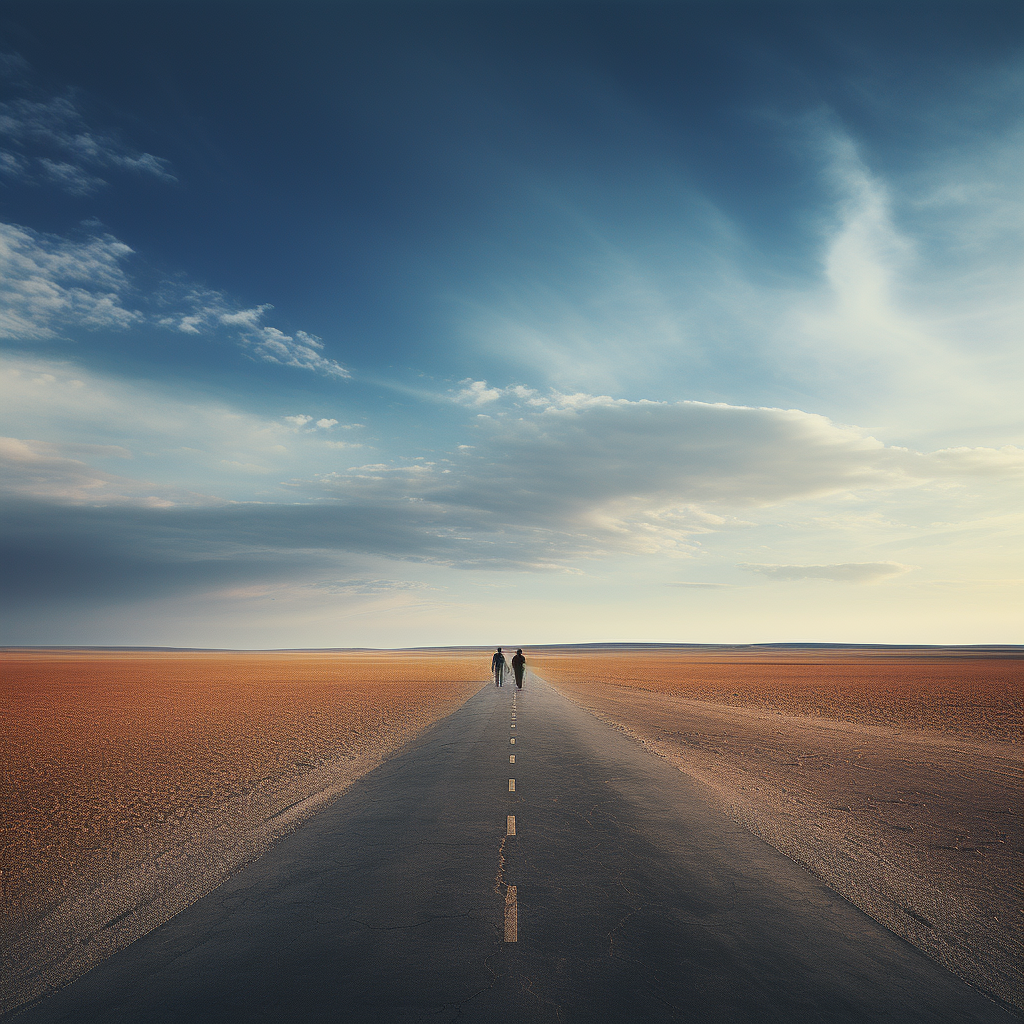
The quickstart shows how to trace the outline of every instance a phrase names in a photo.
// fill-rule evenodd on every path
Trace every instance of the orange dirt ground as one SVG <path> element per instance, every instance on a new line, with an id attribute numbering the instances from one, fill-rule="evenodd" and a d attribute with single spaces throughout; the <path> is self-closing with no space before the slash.
<path id="1" fill-rule="evenodd" d="M 0 1011 L 71 977 L 192 902 L 434 721 L 448 715 L 480 688 L 487 675 L 487 652 L 208 653 L 0 651 L 0 744 L 6 764 L 0 787 L 0 898 L 0 943 L 8 950 L 7 978 L 14 978 Z"/>
<path id="2" fill-rule="evenodd" d="M 1024 942 L 1024 901 L 1019 870 L 1024 847 L 1020 800 L 1024 773 L 1024 661 L 1020 657 L 928 656 L 918 652 L 743 651 L 607 650 L 540 651 L 530 658 L 531 668 L 577 703 L 618 727 L 702 783 L 718 806 L 791 858 L 803 864 L 870 915 L 972 983 L 1018 1008 L 1023 1008 L 1021 967 Z"/>

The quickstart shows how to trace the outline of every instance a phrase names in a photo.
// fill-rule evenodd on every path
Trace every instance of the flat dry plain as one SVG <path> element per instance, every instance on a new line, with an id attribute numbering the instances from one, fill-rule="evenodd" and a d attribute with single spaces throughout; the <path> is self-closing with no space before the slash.
<path id="1" fill-rule="evenodd" d="M 212 890 L 221 880 L 386 758 L 433 721 L 452 713 L 487 680 L 488 651 L 215 653 L 214 652 L 0 651 L 0 747 L 5 761 L 0 790 L 0 910 L 0 944 L 4 951 L 0 1013 L 63 983 Z"/>
<path id="2" fill-rule="evenodd" d="M 1021 1009 L 1024 942 L 1024 831 L 1022 821 L 1024 660 L 1018 650 L 948 650 L 694 649 L 609 647 L 604 649 L 548 649 L 532 654 L 530 668 L 580 705 L 627 732 L 704 785 L 722 809 L 791 858 L 803 864 L 857 906 L 973 984 Z"/>

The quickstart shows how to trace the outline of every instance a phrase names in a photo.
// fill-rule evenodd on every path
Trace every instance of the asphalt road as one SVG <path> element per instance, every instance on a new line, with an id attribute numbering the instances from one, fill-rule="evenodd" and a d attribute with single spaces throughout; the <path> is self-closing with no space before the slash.
<path id="1" fill-rule="evenodd" d="M 579 1021 L 821 1024 L 825 1022 L 1014 1022 L 1015 1017 L 878 925 L 805 871 L 703 803 L 698 790 L 680 772 L 576 707 L 533 676 L 524 689 L 488 687 L 211 894 L 65 989 L 18 1015 L 18 1024 L 105 1024 L 363 1021 Z"/>

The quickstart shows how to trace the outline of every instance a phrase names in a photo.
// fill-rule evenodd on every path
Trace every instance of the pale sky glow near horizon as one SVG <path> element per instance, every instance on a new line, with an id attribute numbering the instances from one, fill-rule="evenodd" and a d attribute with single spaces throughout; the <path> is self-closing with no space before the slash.
<path id="1" fill-rule="evenodd" d="M 0 439 L 5 577 L 2 644 L 289 648 L 647 641 L 651 642 L 1024 643 L 1024 274 L 1024 9 L 1018 3 L 712 2 L 303 2 L 14 2 L 0 12 Z"/>

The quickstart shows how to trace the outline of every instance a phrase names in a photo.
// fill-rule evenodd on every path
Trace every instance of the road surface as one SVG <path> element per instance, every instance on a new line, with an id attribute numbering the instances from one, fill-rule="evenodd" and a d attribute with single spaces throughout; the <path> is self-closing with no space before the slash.
<path id="1" fill-rule="evenodd" d="M 704 803 L 695 785 L 663 761 L 577 707 L 532 675 L 524 688 L 486 686 L 459 710 L 346 791 L 340 799 L 206 897 L 66 988 L 22 1012 L 18 1024 L 176 1024 L 333 1021 L 527 1022 L 676 1021 L 709 1024 L 928 1022 L 1009 1024 L 1019 1019 L 895 937 L 799 867 Z"/>

